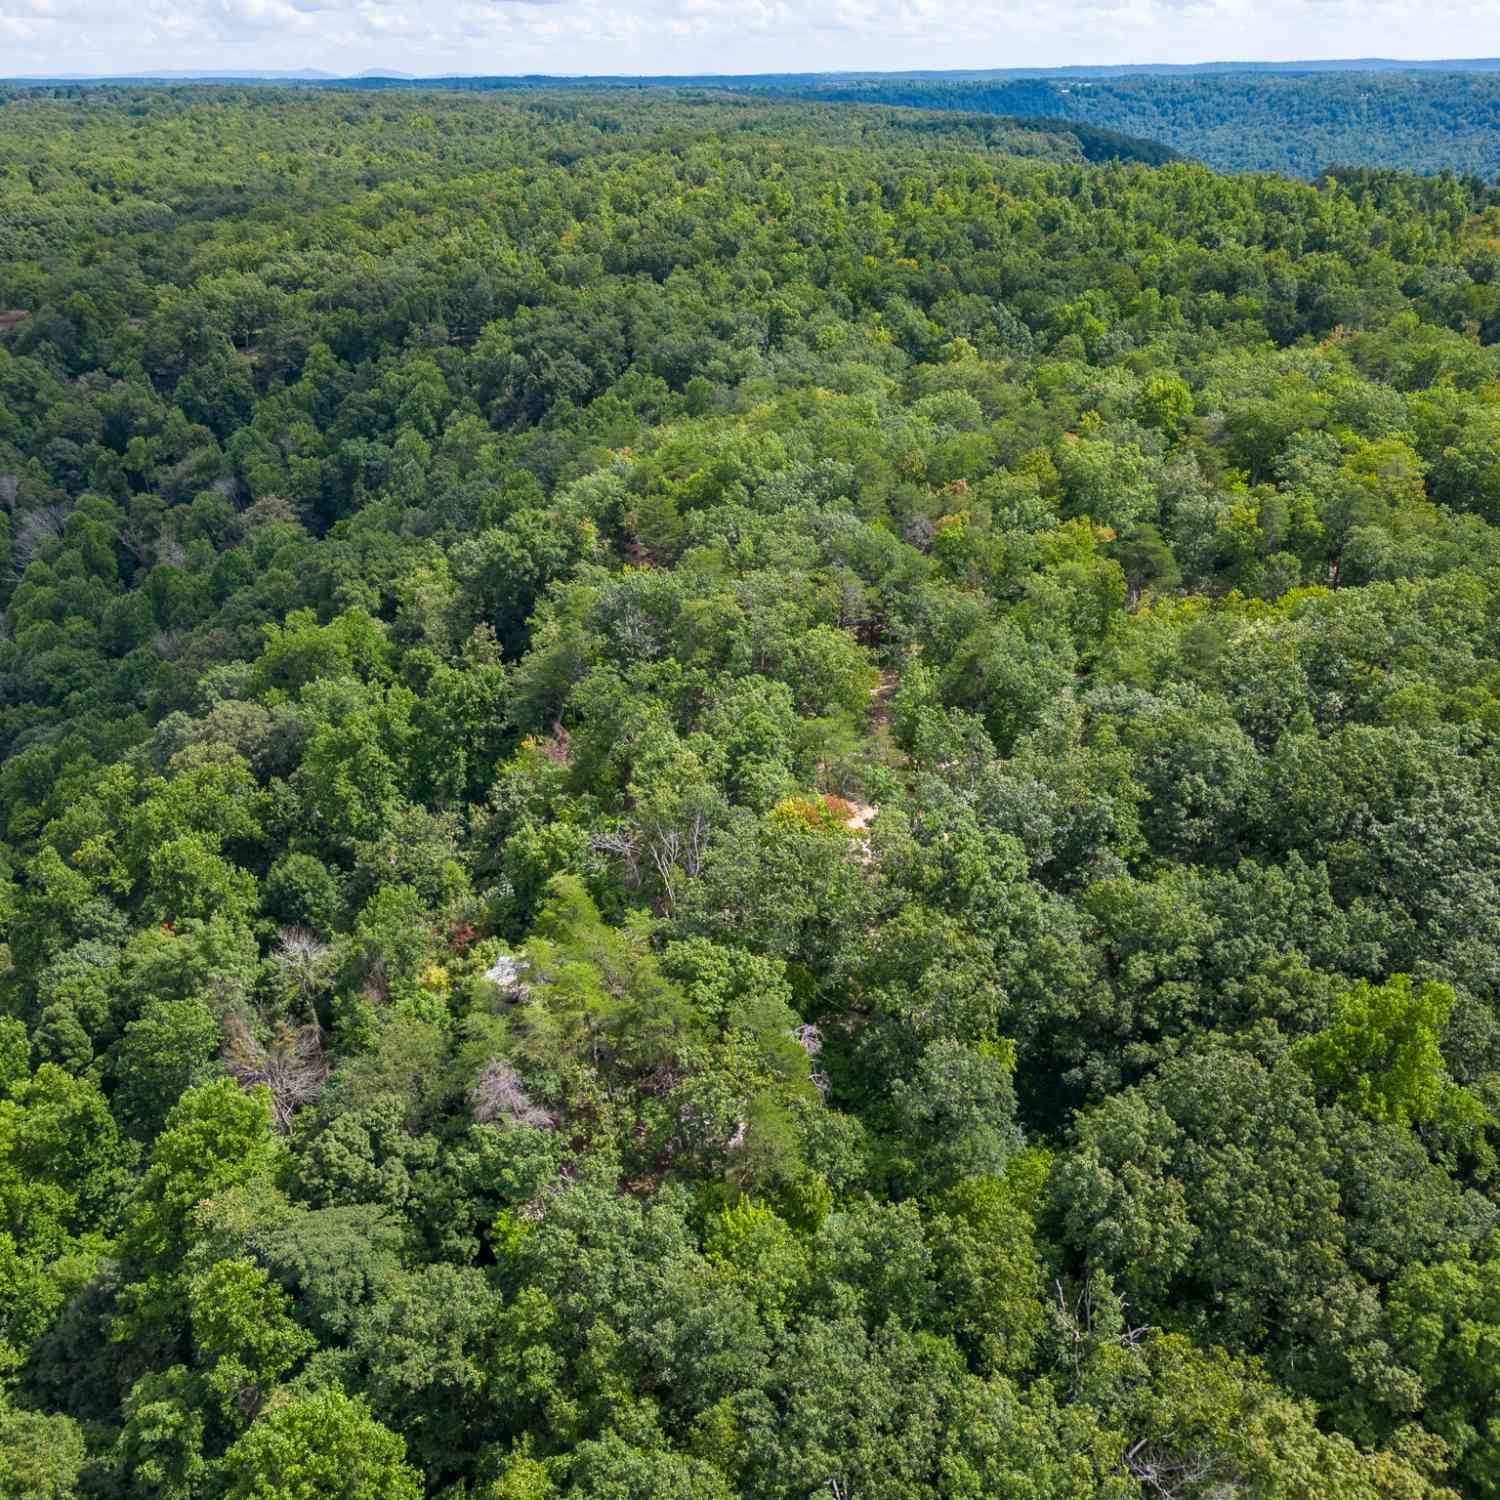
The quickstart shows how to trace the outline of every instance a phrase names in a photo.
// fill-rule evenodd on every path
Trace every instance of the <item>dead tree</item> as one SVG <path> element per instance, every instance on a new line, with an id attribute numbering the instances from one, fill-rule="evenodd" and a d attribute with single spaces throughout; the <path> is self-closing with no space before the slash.
<path id="1" fill-rule="evenodd" d="M 297 1111 L 319 1098 L 329 1070 L 323 1055 L 320 1029 L 314 1025 L 299 1028 L 283 1027 L 268 1041 L 262 1042 L 243 1019 L 231 1018 L 222 1055 L 226 1071 L 246 1089 L 264 1085 L 270 1090 L 274 1122 L 279 1132 L 286 1134 Z"/>
<path id="2" fill-rule="evenodd" d="M 307 1005 L 326 979 L 332 962 L 333 950 L 307 927 L 289 926 L 281 930 L 278 943 L 271 953 L 271 959 L 294 985 L 302 1001 Z"/>
<path id="3" fill-rule="evenodd" d="M 489 1124 L 501 1121 L 543 1129 L 551 1129 L 556 1123 L 553 1113 L 531 1101 L 515 1068 L 505 1060 L 495 1059 L 482 1070 L 471 1089 L 469 1096 L 472 1113 L 477 1123 Z"/>

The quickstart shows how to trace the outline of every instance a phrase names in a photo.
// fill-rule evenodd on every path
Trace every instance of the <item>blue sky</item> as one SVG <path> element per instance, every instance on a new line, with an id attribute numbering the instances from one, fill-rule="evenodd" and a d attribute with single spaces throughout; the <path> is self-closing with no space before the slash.
<path id="1" fill-rule="evenodd" d="M 1420 58 L 1500 55 L 1500 0 L 1110 0 L 803 0 L 384 0 L 0 0 L 0 75 L 46 72 L 115 72 L 144 68 L 321 68 L 341 74 L 382 67 L 414 73 L 631 73 L 1054 66 L 1063 64 L 1378 56 Z"/>

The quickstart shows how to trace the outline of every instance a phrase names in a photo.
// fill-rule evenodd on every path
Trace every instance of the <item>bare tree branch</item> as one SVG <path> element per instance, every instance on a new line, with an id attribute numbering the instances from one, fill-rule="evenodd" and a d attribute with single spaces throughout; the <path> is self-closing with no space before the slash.
<path id="1" fill-rule="evenodd" d="M 471 1109 L 477 1123 L 487 1124 L 503 1121 L 549 1130 L 557 1122 L 551 1112 L 533 1102 L 527 1094 L 514 1067 L 504 1060 L 495 1059 L 482 1070 L 471 1089 L 469 1096 Z"/>
<path id="2" fill-rule="evenodd" d="M 40 555 L 47 545 L 61 535 L 66 512 L 62 506 L 50 505 L 24 513 L 17 522 L 12 545 L 13 566 L 18 574 L 23 573 L 28 565 Z"/>
<path id="3" fill-rule="evenodd" d="M 289 926 L 281 930 L 279 941 L 271 954 L 271 959 L 294 983 L 303 1001 L 308 1002 L 328 977 L 333 961 L 333 950 L 310 929 L 300 926 Z"/>
<path id="4" fill-rule="evenodd" d="M 276 1128 L 283 1133 L 288 1131 L 296 1111 L 319 1098 L 328 1074 L 319 1027 L 283 1028 L 268 1042 L 262 1043 L 238 1016 L 227 1023 L 227 1034 L 222 1056 L 227 1073 L 247 1089 L 265 1084 L 270 1090 Z"/>

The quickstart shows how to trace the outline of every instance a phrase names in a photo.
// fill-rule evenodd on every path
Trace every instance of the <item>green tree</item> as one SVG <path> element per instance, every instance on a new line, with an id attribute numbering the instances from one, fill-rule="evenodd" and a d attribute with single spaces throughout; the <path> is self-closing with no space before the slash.
<path id="1" fill-rule="evenodd" d="M 1449 1444 L 1455 1472 L 1467 1493 L 1485 1496 L 1500 1494 L 1500 1393 L 1496 1357 L 1500 1344 L 1500 1241 L 1492 1235 L 1479 1244 L 1459 1247 L 1442 1260 L 1410 1266 L 1391 1289 L 1387 1311 L 1397 1355 L 1416 1372 L 1422 1383 L 1421 1415 L 1423 1424 Z"/>
<path id="2" fill-rule="evenodd" d="M 1037 1157 L 1015 1157 L 1005 1177 L 974 1177 L 958 1183 L 939 1198 L 932 1233 L 937 1280 L 946 1304 L 952 1308 L 955 1338 L 970 1351 L 981 1372 L 1021 1375 L 1029 1368 L 1043 1329 L 1043 1311 L 1050 1297 L 1045 1270 L 1037 1242 L 1032 1207 L 1039 1172 L 1045 1171 L 1045 1163 Z"/>
<path id="3" fill-rule="evenodd" d="M 354 1336 L 354 1348 L 367 1368 L 366 1397 L 374 1410 L 392 1429 L 409 1435 L 410 1451 L 427 1472 L 457 1473 L 467 1467 L 483 1436 L 495 1430 L 510 1396 L 508 1364 L 497 1347 L 503 1335 L 502 1299 L 478 1269 L 431 1264 L 390 1282 L 361 1319 Z"/>
<path id="4" fill-rule="evenodd" d="M 1335 1014 L 1329 1027 L 1299 1044 L 1297 1055 L 1321 1086 L 1374 1119 L 1405 1125 L 1441 1122 L 1454 1129 L 1471 1130 L 1488 1118 L 1481 1104 L 1449 1079 L 1438 1042 L 1455 1004 L 1451 987 L 1431 980 L 1415 984 L 1409 975 L 1396 975 L 1379 987 L 1362 980 L 1335 1001 Z"/>
<path id="5" fill-rule="evenodd" d="M 5 1500 L 73 1500 L 80 1492 L 80 1482 L 89 1459 L 83 1431 L 69 1416 L 17 1409 L 6 1400 L 0 1406 L 0 1496 Z"/>
<path id="6" fill-rule="evenodd" d="M 405 1462 L 405 1443 L 373 1418 L 362 1404 L 334 1388 L 303 1396 L 286 1396 L 271 1405 L 221 1460 L 225 1500 L 418 1500 L 423 1490 L 417 1472 Z"/>
<path id="7" fill-rule="evenodd" d="M 556 876 L 549 885 L 548 896 L 525 951 L 527 963 L 538 983 L 537 1003 L 520 1018 L 526 1049 L 539 1056 L 560 1048 L 597 1065 L 607 1061 L 631 1071 L 651 1069 L 687 1036 L 692 1017 L 680 988 L 665 977 L 647 945 L 643 926 L 620 931 L 607 927 L 582 882 L 571 876 Z"/>
<path id="8" fill-rule="evenodd" d="M 196 1236 L 195 1209 L 213 1194 L 272 1175 L 281 1157 L 281 1146 L 273 1130 L 269 1089 L 262 1087 L 248 1093 L 227 1078 L 190 1088 L 170 1111 L 134 1197 L 121 1238 L 122 1260 L 143 1279 L 132 1286 L 127 1301 L 131 1309 L 120 1332 L 155 1329 L 173 1336 L 179 1332 L 185 1312 L 181 1282 L 184 1256 Z"/>
<path id="9" fill-rule="evenodd" d="M 723 1474 L 706 1461 L 666 1450 L 652 1451 L 636 1448 L 612 1432 L 601 1439 L 580 1444 L 569 1458 L 570 1481 L 565 1493 L 580 1500 L 695 1500 L 728 1500 L 733 1492 Z"/>
<path id="10" fill-rule="evenodd" d="M 150 1140 L 158 1134 L 171 1110 L 188 1089 L 206 1083 L 216 1071 L 215 1058 L 221 1039 L 220 1024 L 199 999 L 149 1001 L 138 1018 L 127 1025 L 111 1059 L 112 1069 L 118 1081 L 114 1099 L 115 1110 L 139 1138 Z"/>
<path id="11" fill-rule="evenodd" d="M 206 1370 L 207 1383 L 234 1420 L 252 1418 L 268 1394 L 316 1344 L 312 1335 L 291 1320 L 289 1299 L 261 1268 L 248 1259 L 220 1260 L 190 1280 L 187 1296 L 192 1339 L 198 1363 Z"/>

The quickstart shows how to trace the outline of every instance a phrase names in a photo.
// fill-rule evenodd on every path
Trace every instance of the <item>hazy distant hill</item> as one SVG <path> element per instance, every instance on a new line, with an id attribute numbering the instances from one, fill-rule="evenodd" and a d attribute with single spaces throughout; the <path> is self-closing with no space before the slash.
<path id="1" fill-rule="evenodd" d="M 1074 74 L 991 81 L 854 79 L 791 87 L 799 96 L 1064 119 L 1162 142 L 1224 170 L 1271 170 L 1307 177 L 1335 163 L 1391 167 L 1422 172 L 1449 170 L 1493 179 L 1500 171 L 1500 74 L 1476 68 L 1469 72 L 1404 71 L 1142 75 L 1087 79 Z"/>

